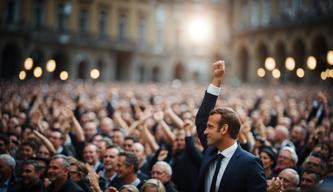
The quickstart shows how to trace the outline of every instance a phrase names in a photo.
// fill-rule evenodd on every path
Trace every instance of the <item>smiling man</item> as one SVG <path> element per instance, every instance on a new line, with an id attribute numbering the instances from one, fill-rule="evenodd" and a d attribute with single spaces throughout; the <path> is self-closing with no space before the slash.
<path id="1" fill-rule="evenodd" d="M 197 190 L 199 192 L 215 192 L 219 191 L 228 192 L 259 192 L 266 191 L 266 183 L 264 171 L 262 164 L 259 158 L 243 150 L 237 143 L 237 137 L 241 124 L 237 113 L 230 108 L 218 108 L 214 109 L 216 102 L 221 90 L 221 85 L 224 77 L 225 67 L 224 61 L 218 61 L 213 64 L 213 77 L 212 82 L 209 86 L 204 96 L 203 100 L 196 117 L 196 122 L 197 132 L 201 142 L 204 147 L 203 160 L 199 174 Z"/>

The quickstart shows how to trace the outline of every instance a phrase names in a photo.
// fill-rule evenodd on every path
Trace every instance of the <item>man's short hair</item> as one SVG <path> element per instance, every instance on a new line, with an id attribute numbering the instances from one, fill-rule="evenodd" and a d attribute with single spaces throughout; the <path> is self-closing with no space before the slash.
<path id="1" fill-rule="evenodd" d="M 1 154 L 0 156 L 0 160 L 4 161 L 11 169 L 13 171 L 14 171 L 16 166 L 16 162 L 15 160 L 11 155 L 7 154 Z"/>
<path id="2" fill-rule="evenodd" d="M 126 152 L 122 152 L 117 156 L 124 156 L 125 158 L 125 162 L 124 162 L 127 167 L 134 165 L 133 166 L 135 174 L 138 170 L 138 160 L 135 154 L 134 153 Z"/>
<path id="3" fill-rule="evenodd" d="M 295 164 L 296 165 L 298 161 L 298 157 L 295 151 L 292 147 L 286 146 L 282 148 L 280 152 L 285 150 L 286 151 L 290 152 L 291 156 L 291 158 Z"/>
<path id="4" fill-rule="evenodd" d="M 172 169 L 170 165 L 164 161 L 158 161 L 154 164 L 157 165 L 159 165 L 163 167 L 163 169 L 166 173 L 168 176 L 172 176 Z"/>
<path id="5" fill-rule="evenodd" d="M 227 124 L 229 128 L 228 131 L 231 138 L 236 139 L 237 139 L 238 134 L 241 126 L 239 116 L 233 109 L 225 107 L 221 108 L 216 108 L 212 110 L 209 114 L 209 115 L 220 114 L 221 117 L 219 122 L 218 123 L 220 128 L 225 124 Z"/>
<path id="6" fill-rule="evenodd" d="M 57 154 L 59 155 L 55 155 L 51 158 L 51 162 L 53 160 L 60 159 L 64 160 L 62 161 L 63 163 L 62 162 L 63 167 L 69 169 L 70 167 L 70 162 L 66 156 L 65 155 Z"/>
<path id="7" fill-rule="evenodd" d="M 281 171 L 282 172 L 287 172 L 291 173 L 294 177 L 293 179 L 295 180 L 293 180 L 294 184 L 296 184 L 298 187 L 300 180 L 300 178 L 298 172 L 291 168 L 287 168 Z"/>
<path id="8" fill-rule="evenodd" d="M 39 173 L 41 169 L 41 168 L 38 162 L 34 160 L 28 159 L 30 160 L 27 160 L 23 161 L 22 166 L 22 167 L 26 165 L 32 165 L 34 167 L 35 171 Z"/>

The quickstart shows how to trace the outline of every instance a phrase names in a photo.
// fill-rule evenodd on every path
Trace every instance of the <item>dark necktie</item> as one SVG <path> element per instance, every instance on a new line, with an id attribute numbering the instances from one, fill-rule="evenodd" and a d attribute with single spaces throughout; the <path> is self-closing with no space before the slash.
<path id="1" fill-rule="evenodd" d="M 221 154 L 217 154 L 215 158 L 216 163 L 217 162 L 213 178 L 211 183 L 210 192 L 215 192 L 216 182 L 217 178 L 221 165 L 222 159 L 225 157 Z"/>

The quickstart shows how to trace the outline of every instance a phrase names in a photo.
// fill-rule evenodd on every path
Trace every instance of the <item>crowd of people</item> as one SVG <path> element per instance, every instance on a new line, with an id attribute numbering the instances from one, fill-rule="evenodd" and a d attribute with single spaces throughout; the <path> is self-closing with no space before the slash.
<path id="1" fill-rule="evenodd" d="M 75 81 L 63 83 L 58 82 L 46 83 L 33 81 L 23 82 L 0 82 L 0 191 L 8 192 L 69 191 L 150 192 L 195 192 L 198 177 L 203 158 L 203 146 L 198 139 L 194 120 L 206 85 L 192 84 L 146 84 L 85 82 Z M 261 159 L 267 182 L 267 191 L 273 192 L 286 191 L 294 191 L 333 190 L 333 94 L 331 90 L 318 87 L 294 86 L 257 87 L 248 85 L 231 87 L 223 85 L 216 105 L 229 107 L 237 111 L 241 121 L 241 128 L 237 138 L 238 145 Z"/>

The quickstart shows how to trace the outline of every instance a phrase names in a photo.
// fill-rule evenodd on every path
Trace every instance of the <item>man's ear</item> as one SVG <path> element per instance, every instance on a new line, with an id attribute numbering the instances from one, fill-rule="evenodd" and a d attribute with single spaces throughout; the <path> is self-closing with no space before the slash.
<path id="1" fill-rule="evenodd" d="M 222 135 L 226 135 L 228 132 L 229 127 L 227 126 L 229 125 L 225 124 L 221 127 L 221 133 Z"/>

